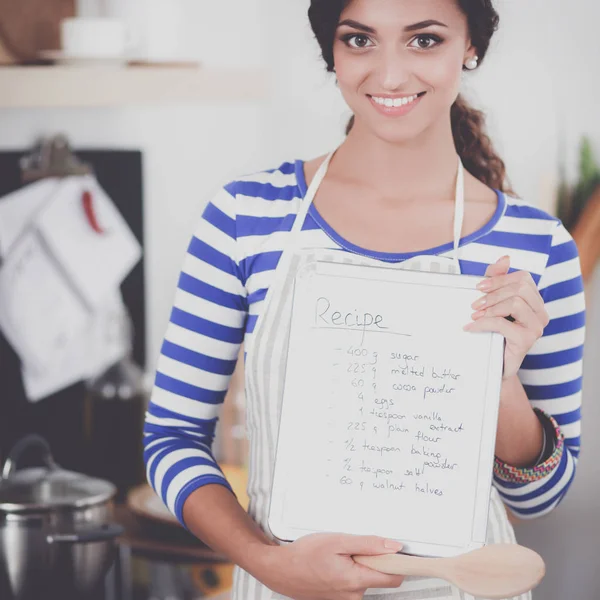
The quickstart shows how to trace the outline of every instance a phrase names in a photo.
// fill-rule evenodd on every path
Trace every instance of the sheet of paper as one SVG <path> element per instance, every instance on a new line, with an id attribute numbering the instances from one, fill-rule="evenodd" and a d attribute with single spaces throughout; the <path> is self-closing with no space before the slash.
<path id="1" fill-rule="evenodd" d="M 26 395 L 31 402 L 38 401 L 77 382 L 98 376 L 127 355 L 130 350 L 130 344 L 127 313 L 120 292 L 116 291 L 108 296 L 100 309 L 93 313 L 78 334 L 71 342 L 57 363 L 49 364 L 42 370 L 31 369 L 25 362 L 22 367 L 22 373 Z"/>
<path id="2" fill-rule="evenodd" d="M 77 264 L 83 247 L 57 245 L 55 232 L 51 232 L 52 219 L 60 219 L 60 211 L 78 181 L 89 189 L 95 189 L 99 200 L 94 204 L 102 207 L 108 198 L 92 178 L 72 178 L 68 181 L 52 177 L 26 186 L 0 199 L 0 257 L 8 260 L 0 278 L 0 325 L 20 357 L 22 364 L 22 374 L 26 395 L 30 401 L 37 401 L 81 380 L 96 376 L 127 355 L 130 350 L 130 341 L 128 335 L 128 317 L 119 288 L 111 289 L 102 297 L 107 282 L 89 294 L 95 293 L 93 310 L 88 310 L 80 295 L 89 288 L 75 285 L 75 276 L 81 281 L 81 273 L 73 268 L 73 253 Z M 67 252 L 71 254 L 70 277 L 56 258 L 64 259 Z M 135 239 L 129 251 L 132 263 L 137 243 Z M 61 340 L 60 346 L 51 346 L 50 339 Z M 43 222 L 44 237 L 40 237 L 38 227 Z M 127 269 L 127 251 L 123 269 Z M 33 337 L 29 326 L 36 328 Z M 119 235 L 110 243 L 119 242 Z M 19 285 L 13 285 L 15 275 Z M 46 320 L 44 315 L 53 317 Z M 90 269 L 82 277 L 90 274 Z"/>
<path id="3" fill-rule="evenodd" d="M 49 247 L 86 302 L 91 307 L 100 307 L 103 300 L 113 290 L 118 289 L 123 280 L 141 257 L 141 247 L 122 216 L 95 178 L 88 176 L 67 178 L 61 181 L 60 187 L 52 201 L 45 206 L 36 222 L 36 224 Z M 83 190 L 88 190 L 91 194 L 94 215 L 103 233 L 99 233 L 90 225 L 82 200 Z"/>
<path id="4" fill-rule="evenodd" d="M 308 272 L 297 280 L 275 475 L 273 512 L 283 517 L 279 524 L 300 531 L 327 531 L 393 537 L 415 547 L 467 547 L 475 540 L 484 541 L 490 488 L 501 363 L 501 339 L 494 335 L 465 333 L 461 327 L 470 321 L 471 303 L 480 295 L 470 277 L 466 288 L 449 288 L 425 283 L 429 274 L 383 270 L 335 265 L 330 273 Z M 435 275 L 437 282 L 458 280 L 455 275 Z"/>
<path id="5" fill-rule="evenodd" d="M 10 253 L 5 257 L 0 273 L 0 325 L 8 340 L 19 355 L 22 361 L 35 371 L 43 371 L 48 363 L 57 360 L 67 351 L 70 343 L 78 334 L 88 319 L 90 314 L 85 305 L 48 250 L 41 237 L 35 230 L 27 230 L 12 247 Z"/>

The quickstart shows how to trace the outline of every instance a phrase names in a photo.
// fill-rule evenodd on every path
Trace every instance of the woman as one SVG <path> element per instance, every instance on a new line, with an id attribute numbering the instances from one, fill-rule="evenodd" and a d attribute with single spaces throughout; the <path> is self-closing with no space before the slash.
<path id="1" fill-rule="evenodd" d="M 347 260 L 381 260 L 401 268 L 439 261 L 464 274 L 487 276 L 467 329 L 502 333 L 506 342 L 488 542 L 515 542 L 502 502 L 523 519 L 549 513 L 563 498 L 573 478 L 578 455 L 584 307 L 579 261 L 575 244 L 559 221 L 510 195 L 505 186 L 505 170 L 483 130 L 483 118 L 458 95 L 462 74 L 482 63 L 499 19 L 489 0 L 312 0 L 308 15 L 329 71 L 335 71 L 339 88 L 354 115 L 347 136 L 335 153 L 309 161 L 286 162 L 277 168 L 242 178 L 224 187 L 208 205 L 189 246 L 163 347 L 146 424 L 146 458 L 150 483 L 187 528 L 237 564 L 233 598 L 243 600 L 275 598 L 354 600 L 366 593 L 391 599 L 463 598 L 459 591 L 441 581 L 387 576 L 354 563 L 351 555 L 396 553 L 399 543 L 374 537 L 323 534 L 306 537 L 284 547 L 277 544 L 268 531 L 267 518 L 282 381 L 296 247 L 343 251 Z M 241 509 L 211 454 L 211 444 L 219 411 L 242 340 L 246 350 L 247 429 L 250 438 L 249 515 Z"/>

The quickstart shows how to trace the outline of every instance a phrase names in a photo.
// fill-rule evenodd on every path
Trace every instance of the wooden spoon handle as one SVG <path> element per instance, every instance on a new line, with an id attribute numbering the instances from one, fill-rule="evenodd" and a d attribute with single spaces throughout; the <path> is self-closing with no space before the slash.
<path id="1" fill-rule="evenodd" d="M 359 555 L 353 556 L 354 561 L 368 567 L 386 574 L 412 576 L 427 576 L 444 578 L 446 559 L 417 557 L 400 554 L 368 556 Z"/>

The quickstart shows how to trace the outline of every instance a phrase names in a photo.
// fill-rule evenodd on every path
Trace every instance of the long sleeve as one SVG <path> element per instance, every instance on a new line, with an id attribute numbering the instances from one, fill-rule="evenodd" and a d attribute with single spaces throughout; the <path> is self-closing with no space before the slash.
<path id="1" fill-rule="evenodd" d="M 237 257 L 236 216 L 233 197 L 223 188 L 207 206 L 187 249 L 179 279 L 169 323 L 165 334 L 157 364 L 154 386 L 145 422 L 144 457 L 149 482 L 181 523 L 184 502 L 193 491 L 206 484 L 219 484 L 231 489 L 212 453 L 212 443 L 221 407 L 234 369 L 245 330 L 247 314 L 247 300 Z"/>
<path id="2" fill-rule="evenodd" d="M 519 376 L 532 406 L 543 411 L 553 424 L 556 432 L 555 452 L 542 464 L 530 469 L 512 469 L 496 461 L 494 483 L 504 501 L 518 517 L 532 519 L 549 513 L 561 502 L 574 478 L 580 449 L 583 355 L 585 332 L 585 300 L 578 252 L 574 240 L 559 221 L 553 236 L 547 265 L 539 283 L 539 289 L 550 317 L 550 321 L 543 334 L 523 362 Z"/>

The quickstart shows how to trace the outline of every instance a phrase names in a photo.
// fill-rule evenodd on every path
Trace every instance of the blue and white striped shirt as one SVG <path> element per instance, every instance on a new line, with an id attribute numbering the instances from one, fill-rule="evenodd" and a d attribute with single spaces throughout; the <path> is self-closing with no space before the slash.
<path id="1" fill-rule="evenodd" d="M 229 486 L 214 458 L 211 448 L 218 417 L 243 340 L 250 340 L 267 291 L 307 188 L 301 160 L 235 180 L 220 190 L 208 204 L 189 245 L 182 268 L 170 320 L 163 342 L 145 428 L 145 458 L 149 482 L 181 523 L 184 502 L 195 489 L 213 483 Z M 582 365 L 585 324 L 585 303 L 577 246 L 559 220 L 520 200 L 498 192 L 498 207 L 492 219 L 482 228 L 461 240 L 460 259 L 462 274 L 483 276 L 488 266 L 504 255 L 510 255 L 512 269 L 531 272 L 551 319 L 542 336 L 528 354 L 518 375 L 532 404 L 553 417 L 559 425 L 566 441 L 559 463 L 548 473 L 534 482 L 511 483 L 495 474 L 494 483 L 505 503 L 521 518 L 533 518 L 548 513 L 562 500 L 573 479 L 580 448 Z M 415 254 L 395 254 L 366 251 L 347 242 L 331 229 L 312 205 L 301 234 L 304 246 L 356 252 L 389 261 L 403 261 Z M 448 255 L 453 248 L 450 243 L 418 253 Z"/>

